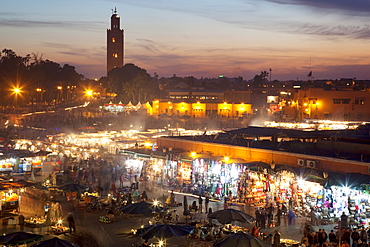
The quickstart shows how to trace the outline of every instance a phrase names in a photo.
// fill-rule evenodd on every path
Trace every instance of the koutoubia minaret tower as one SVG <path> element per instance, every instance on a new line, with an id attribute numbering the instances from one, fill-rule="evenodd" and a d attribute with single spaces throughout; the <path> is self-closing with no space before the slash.
<path id="1" fill-rule="evenodd" d="M 107 30 L 107 73 L 112 69 L 118 67 L 122 67 L 124 63 L 124 33 L 123 29 L 120 29 L 120 17 L 117 13 L 116 7 L 112 13 L 111 20 L 111 28 Z"/>

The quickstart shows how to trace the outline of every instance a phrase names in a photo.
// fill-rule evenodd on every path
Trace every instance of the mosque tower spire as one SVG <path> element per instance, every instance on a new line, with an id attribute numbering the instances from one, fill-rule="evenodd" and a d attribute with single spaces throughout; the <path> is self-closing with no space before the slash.
<path id="1" fill-rule="evenodd" d="M 116 7 L 115 7 L 114 11 L 112 8 L 111 25 L 110 29 L 107 29 L 107 75 L 110 70 L 111 70 L 117 67 L 122 67 L 124 64 L 124 30 L 120 28 L 120 16 L 118 15 Z"/>

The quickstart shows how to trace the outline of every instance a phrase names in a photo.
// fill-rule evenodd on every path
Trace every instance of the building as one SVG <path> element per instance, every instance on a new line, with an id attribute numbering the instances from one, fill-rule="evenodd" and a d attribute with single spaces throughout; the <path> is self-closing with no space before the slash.
<path id="1" fill-rule="evenodd" d="M 107 30 L 107 73 L 111 70 L 117 67 L 122 67 L 124 64 L 124 33 L 123 29 L 120 29 L 120 17 L 117 13 L 116 7 L 111 17 L 111 28 Z"/>
<path id="2" fill-rule="evenodd" d="M 293 119 L 299 120 L 304 118 L 319 119 L 345 121 L 369 121 L 370 117 L 370 109 L 367 105 L 370 99 L 370 91 L 366 90 L 359 91 L 351 90 L 325 90 L 322 88 L 310 88 L 302 90 L 297 90 L 292 93 L 292 99 L 282 103 L 282 109 L 284 114 L 289 116 Z"/>

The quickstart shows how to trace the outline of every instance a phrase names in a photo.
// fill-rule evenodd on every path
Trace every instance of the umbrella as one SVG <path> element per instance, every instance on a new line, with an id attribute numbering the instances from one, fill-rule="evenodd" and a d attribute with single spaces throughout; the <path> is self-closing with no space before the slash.
<path id="1" fill-rule="evenodd" d="M 88 188 L 82 185 L 71 183 L 73 184 L 66 184 L 59 187 L 59 189 L 60 189 L 66 192 L 76 192 L 80 191 L 85 190 Z"/>
<path id="2" fill-rule="evenodd" d="M 168 238 L 174 236 L 184 236 L 189 234 L 193 232 L 195 228 L 189 225 L 180 225 L 160 224 L 155 224 L 153 225 L 145 226 L 140 235 L 143 239 L 147 240 L 151 238 L 155 237 L 163 239 L 164 238 Z"/>
<path id="3" fill-rule="evenodd" d="M 42 238 L 42 235 L 35 234 L 26 232 L 13 232 L 15 233 L 11 233 L 4 236 L 0 236 L 0 243 L 6 245 L 16 245 L 21 244 L 28 243 L 39 240 Z"/>
<path id="4" fill-rule="evenodd" d="M 236 247 L 234 246 L 243 247 L 269 247 L 269 244 L 249 234 L 242 232 L 236 232 L 238 233 L 231 234 L 217 241 L 213 244 L 213 247 Z"/>
<path id="5" fill-rule="evenodd" d="M 46 156 L 51 153 L 53 152 L 42 150 L 40 150 L 34 153 L 36 156 Z"/>
<path id="6" fill-rule="evenodd" d="M 156 207 L 149 203 L 144 201 L 140 201 L 142 202 L 132 204 L 128 204 L 121 207 L 121 211 L 124 213 L 129 214 L 150 214 L 155 211 L 156 211 Z"/>
<path id="7" fill-rule="evenodd" d="M 224 224 L 228 224 L 234 221 L 244 222 L 253 223 L 255 219 L 254 217 L 241 211 L 233 209 L 226 209 L 222 210 L 216 211 L 208 215 L 208 218 L 215 219 L 217 219 L 220 223 Z"/>
<path id="8" fill-rule="evenodd" d="M 23 187 L 30 187 L 35 185 L 36 183 L 31 181 L 27 181 L 23 179 L 19 179 L 21 180 L 16 181 L 16 183 Z"/>
<path id="9" fill-rule="evenodd" d="M 78 247 L 80 246 L 76 244 L 68 241 L 67 240 L 63 240 L 56 237 L 54 237 L 54 238 L 43 241 L 42 241 L 31 246 L 32 247 Z"/>

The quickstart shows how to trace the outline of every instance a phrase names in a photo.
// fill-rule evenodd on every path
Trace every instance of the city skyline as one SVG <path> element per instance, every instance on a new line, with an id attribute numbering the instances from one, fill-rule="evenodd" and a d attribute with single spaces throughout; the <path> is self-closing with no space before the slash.
<path id="1" fill-rule="evenodd" d="M 66 63 L 76 67 L 76 71 L 90 78 L 99 78 L 106 75 L 106 31 L 110 26 L 111 9 L 116 7 L 121 19 L 121 28 L 125 30 L 125 63 L 132 63 L 146 70 L 152 75 L 156 72 L 160 77 L 179 76 L 214 77 L 221 75 L 229 77 L 243 76 L 247 81 L 262 71 L 272 70 L 271 78 L 281 80 L 307 80 L 308 72 L 313 71 L 314 79 L 332 79 L 347 78 L 370 79 L 369 41 L 370 37 L 369 15 L 370 3 L 360 0 L 351 2 L 328 0 L 274 0 L 192 1 L 158 1 L 140 0 L 133 2 L 127 0 L 111 1 L 36 1 L 32 2 L 21 0 L 2 3 L 0 22 L 2 37 L 2 48 L 11 49 L 21 56 L 32 53 L 38 54 L 44 58 L 62 64 Z"/>

